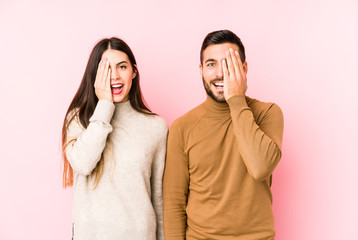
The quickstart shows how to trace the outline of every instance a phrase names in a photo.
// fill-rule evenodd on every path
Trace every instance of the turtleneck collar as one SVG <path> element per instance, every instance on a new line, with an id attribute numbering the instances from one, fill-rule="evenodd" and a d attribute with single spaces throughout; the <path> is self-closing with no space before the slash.
<path id="1" fill-rule="evenodd" d="M 114 103 L 115 105 L 115 110 L 114 114 L 116 115 L 118 114 L 122 115 L 127 113 L 135 111 L 131 105 L 130 101 L 128 100 L 124 102 Z"/>
<path id="2" fill-rule="evenodd" d="M 228 103 L 226 102 L 220 103 L 213 100 L 208 94 L 206 100 L 204 103 L 206 107 L 210 112 L 215 113 L 221 114 L 225 114 L 229 113 L 230 115 L 230 109 Z"/>

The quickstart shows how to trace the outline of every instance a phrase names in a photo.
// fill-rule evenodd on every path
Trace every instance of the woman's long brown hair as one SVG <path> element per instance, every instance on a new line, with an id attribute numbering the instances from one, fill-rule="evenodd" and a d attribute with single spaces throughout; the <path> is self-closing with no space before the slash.
<path id="1" fill-rule="evenodd" d="M 127 54 L 129 60 L 132 66 L 133 71 L 136 71 L 136 76 L 132 81 L 132 85 L 129 94 L 129 100 L 132 107 L 137 111 L 146 114 L 154 115 L 145 104 L 141 93 L 140 84 L 140 76 L 137 67 L 135 58 L 129 46 L 121 39 L 113 37 L 109 39 L 104 39 L 98 42 L 93 49 L 90 55 L 85 72 L 79 87 L 66 113 L 62 129 L 62 155 L 64 160 L 63 177 L 63 187 L 65 188 L 73 185 L 73 170 L 66 156 L 66 149 L 69 143 L 67 141 L 67 133 L 70 123 L 77 117 L 81 125 L 85 128 L 87 128 L 89 124 L 89 120 L 95 109 L 98 99 L 95 93 L 94 84 L 99 61 L 100 61 L 103 53 L 108 49 L 118 50 Z M 104 164 L 104 160 L 102 156 L 95 169 L 91 173 L 96 175 L 95 177 L 94 186 L 96 187 L 103 172 Z"/>

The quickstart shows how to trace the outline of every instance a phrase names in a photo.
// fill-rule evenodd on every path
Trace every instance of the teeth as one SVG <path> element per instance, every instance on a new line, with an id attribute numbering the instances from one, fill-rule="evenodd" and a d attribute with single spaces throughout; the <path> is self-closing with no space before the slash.
<path id="1" fill-rule="evenodd" d="M 110 87 L 115 88 L 122 87 L 124 85 L 122 84 L 114 84 Z"/>
<path id="2" fill-rule="evenodd" d="M 214 83 L 215 86 L 223 87 L 225 85 L 222 83 Z"/>

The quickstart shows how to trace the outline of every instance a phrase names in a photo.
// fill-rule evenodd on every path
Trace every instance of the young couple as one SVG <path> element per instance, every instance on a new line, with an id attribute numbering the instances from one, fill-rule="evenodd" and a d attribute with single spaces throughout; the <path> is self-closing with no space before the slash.
<path id="1" fill-rule="evenodd" d="M 128 45 L 118 38 L 104 39 L 97 43 L 90 56 L 81 84 L 66 114 L 62 131 L 62 139 L 64 163 L 63 182 L 65 187 L 74 186 L 73 225 L 73 240 L 110 239 L 152 240 L 159 239 L 173 240 L 178 239 L 274 239 L 275 234 L 272 210 L 271 181 L 272 172 L 280 160 L 283 130 L 283 115 L 277 104 L 261 102 L 245 96 L 247 85 L 247 65 L 244 48 L 240 39 L 232 31 L 222 30 L 209 33 L 203 41 L 200 56 L 200 70 L 207 97 L 206 101 L 175 121 L 169 131 L 164 120 L 150 111 L 143 101 L 139 84 L 140 76 L 134 55 Z"/>

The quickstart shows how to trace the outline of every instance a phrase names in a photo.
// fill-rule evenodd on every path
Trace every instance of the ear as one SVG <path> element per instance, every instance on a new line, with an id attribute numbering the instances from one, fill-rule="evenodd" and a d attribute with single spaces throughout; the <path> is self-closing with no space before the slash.
<path id="1" fill-rule="evenodd" d="M 132 79 L 134 79 L 137 75 L 137 67 L 134 63 L 135 68 L 133 68 Z"/>
<path id="2" fill-rule="evenodd" d="M 243 65 L 243 69 L 245 73 L 246 75 L 248 71 L 248 65 L 246 60 Z"/>
<path id="3" fill-rule="evenodd" d="M 199 66 L 201 77 L 202 75 L 202 71 L 203 71 L 201 62 L 199 65 Z"/>

